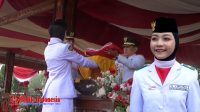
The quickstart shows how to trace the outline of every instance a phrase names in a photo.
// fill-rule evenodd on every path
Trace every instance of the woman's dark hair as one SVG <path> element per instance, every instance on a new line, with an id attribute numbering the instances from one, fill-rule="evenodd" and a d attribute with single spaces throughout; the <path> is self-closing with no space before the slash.
<path id="1" fill-rule="evenodd" d="M 62 40 L 64 40 L 65 33 L 66 27 L 64 20 L 57 20 L 52 23 L 50 25 L 48 29 L 49 33 L 51 37 L 60 38 Z"/>

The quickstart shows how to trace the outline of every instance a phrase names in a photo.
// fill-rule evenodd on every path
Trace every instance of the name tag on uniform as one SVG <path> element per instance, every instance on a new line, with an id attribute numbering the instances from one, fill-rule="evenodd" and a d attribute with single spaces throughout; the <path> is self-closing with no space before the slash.
<path id="1" fill-rule="evenodd" d="M 181 85 L 175 84 L 171 84 L 170 86 L 169 84 L 169 89 L 172 90 L 177 90 L 184 91 L 188 91 L 189 90 L 189 86 L 187 85 Z"/>
<path id="2" fill-rule="evenodd" d="M 156 88 L 156 86 L 149 86 L 149 88 L 147 89 L 151 90 L 155 90 Z"/>

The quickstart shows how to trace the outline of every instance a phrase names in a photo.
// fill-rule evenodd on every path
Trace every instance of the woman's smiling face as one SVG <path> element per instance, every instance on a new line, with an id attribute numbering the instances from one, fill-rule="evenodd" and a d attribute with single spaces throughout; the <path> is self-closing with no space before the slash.
<path id="1" fill-rule="evenodd" d="M 170 32 L 166 32 L 164 33 L 152 33 L 150 45 L 151 50 L 154 55 L 157 59 L 164 59 L 168 57 L 174 52 L 175 48 L 175 40 L 173 34 Z"/>

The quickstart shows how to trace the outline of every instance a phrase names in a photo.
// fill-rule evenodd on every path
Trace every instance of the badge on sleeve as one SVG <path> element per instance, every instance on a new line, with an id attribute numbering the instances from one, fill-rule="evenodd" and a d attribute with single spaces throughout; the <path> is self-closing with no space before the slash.
<path id="1" fill-rule="evenodd" d="M 189 86 L 187 85 L 180 85 L 176 84 L 173 84 L 169 85 L 169 90 L 174 90 L 187 91 L 189 90 Z"/>

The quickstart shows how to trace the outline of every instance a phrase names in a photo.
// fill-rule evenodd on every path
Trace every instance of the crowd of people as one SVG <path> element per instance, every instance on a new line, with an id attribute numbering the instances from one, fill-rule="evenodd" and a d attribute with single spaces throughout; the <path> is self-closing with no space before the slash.
<path id="1" fill-rule="evenodd" d="M 145 64 L 145 59 L 143 55 L 136 53 L 139 48 L 139 42 L 133 37 L 125 36 L 123 42 L 123 52 L 121 55 L 116 49 L 110 49 L 106 52 L 114 57 L 115 62 L 118 72 L 117 78 L 121 83 L 126 81 L 130 78 L 133 78 L 133 81 L 131 93 L 130 108 L 130 112 L 176 112 L 200 112 L 200 89 L 197 77 L 198 77 L 197 69 L 191 69 L 190 65 L 181 64 L 176 61 L 176 53 L 178 49 L 179 45 L 178 28 L 175 19 L 161 17 L 156 19 L 151 23 L 152 27 L 152 33 L 150 43 L 150 47 L 151 51 L 154 56 L 154 60 L 152 64 L 148 65 Z M 45 86 L 43 93 L 43 97 L 48 98 L 52 98 L 57 97 L 61 98 L 60 105 L 47 105 L 43 104 L 42 112 L 67 112 L 74 112 L 73 100 L 77 95 L 74 85 L 74 80 L 80 75 L 78 71 L 78 67 L 89 67 L 94 70 L 99 69 L 98 65 L 95 61 L 88 58 L 78 53 L 74 49 L 74 38 L 70 37 L 65 37 L 66 26 L 64 20 L 55 20 L 49 27 L 50 40 L 44 52 L 45 59 L 47 66 L 47 70 L 49 73 L 49 77 Z"/>

